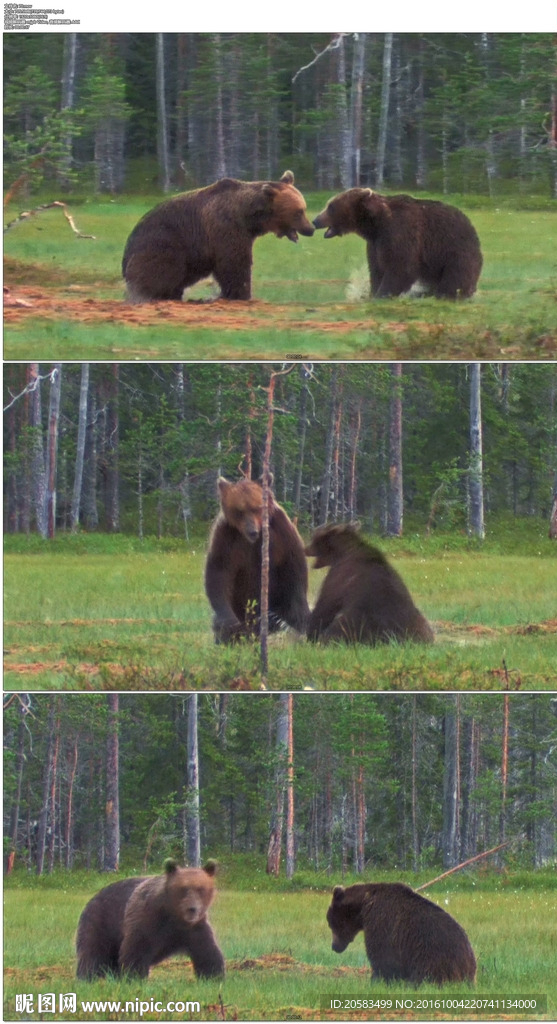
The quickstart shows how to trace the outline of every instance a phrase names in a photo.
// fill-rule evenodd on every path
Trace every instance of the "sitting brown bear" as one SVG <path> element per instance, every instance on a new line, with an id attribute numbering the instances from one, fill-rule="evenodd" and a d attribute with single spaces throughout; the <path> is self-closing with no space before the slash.
<path id="1" fill-rule="evenodd" d="M 312 221 L 316 228 L 325 228 L 325 239 L 354 232 L 366 240 L 372 294 L 375 298 L 401 295 L 417 284 L 438 298 L 456 299 L 470 297 L 475 292 L 482 266 L 482 257 L 478 236 L 470 221 L 461 210 L 438 201 L 417 199 L 407 195 L 384 196 L 367 188 L 352 188 L 332 198 L 325 209 Z"/>
<path id="2" fill-rule="evenodd" d="M 183 952 L 190 957 L 197 977 L 216 977 L 224 975 L 224 960 L 206 916 L 214 895 L 215 862 L 209 861 L 203 869 L 179 867 L 170 859 L 165 862 L 165 873 L 161 876 L 131 878 L 116 882 L 100 890 L 84 908 L 79 921 L 76 940 L 78 978 L 89 979 L 109 973 L 117 975 L 123 972 L 140 977 L 147 977 L 151 967 L 175 953 Z"/>
<path id="3" fill-rule="evenodd" d="M 424 617 L 415 606 L 404 582 L 382 553 L 360 536 L 356 526 L 350 524 L 325 525 L 317 529 L 305 553 L 316 558 L 314 568 L 331 567 L 323 583 L 315 606 L 310 615 L 307 632 L 308 640 L 326 642 L 333 640 L 373 644 L 390 640 L 432 642 L 434 638 L 432 629 Z"/>
<path id="4" fill-rule="evenodd" d="M 269 232 L 297 243 L 299 233 L 310 237 L 314 230 L 305 213 L 306 205 L 303 196 L 294 186 L 294 175 L 287 170 L 279 181 L 244 182 L 226 177 L 209 186 L 168 199 L 144 215 L 132 231 L 126 243 L 122 265 L 129 301 L 136 303 L 164 300 L 181 301 L 184 289 L 212 274 L 221 288 L 221 298 L 231 300 L 249 300 L 251 296 L 252 247 L 255 239 Z"/>
<path id="5" fill-rule="evenodd" d="M 327 920 L 333 936 L 332 949 L 341 954 L 353 940 L 359 931 L 363 930 L 367 956 L 373 971 L 372 978 L 387 981 L 402 980 L 417 984 L 428 981 L 441 985 L 448 982 L 475 981 L 476 959 L 465 931 L 446 911 L 402 883 L 371 883 L 334 887 L 332 902 L 327 913 Z"/>
<path id="6" fill-rule="evenodd" d="M 261 581 L 263 492 L 260 483 L 246 479 L 233 483 L 222 477 L 217 482 L 222 509 L 212 528 L 205 570 L 205 589 L 214 612 L 215 641 L 226 643 L 258 634 L 259 628 Z M 302 540 L 292 522 L 270 492 L 269 523 L 270 546 L 269 561 L 269 631 L 277 631 L 286 623 L 300 632 L 305 632 L 309 611 L 307 600 L 308 573 Z"/>

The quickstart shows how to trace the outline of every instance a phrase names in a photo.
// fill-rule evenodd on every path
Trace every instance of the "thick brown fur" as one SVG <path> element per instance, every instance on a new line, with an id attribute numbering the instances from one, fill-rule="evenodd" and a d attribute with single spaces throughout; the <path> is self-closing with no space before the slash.
<path id="1" fill-rule="evenodd" d="M 325 209 L 312 221 L 316 228 L 325 228 L 325 239 L 353 232 L 366 240 L 372 295 L 377 298 L 402 295 L 417 283 L 428 292 L 439 298 L 457 299 L 471 297 L 476 289 L 482 266 L 482 256 L 478 236 L 469 219 L 459 209 L 438 201 L 416 199 L 408 195 L 385 196 L 365 188 L 352 188 L 332 198 Z"/>
<path id="2" fill-rule="evenodd" d="M 89 979 L 109 973 L 116 975 L 123 973 L 147 978 L 151 966 L 180 951 L 190 957 L 197 977 L 215 977 L 224 975 L 224 960 L 206 915 L 214 896 L 215 863 L 210 861 L 203 869 L 178 867 L 174 861 L 167 860 L 164 875 L 124 879 L 101 889 L 88 903 L 81 914 L 76 937 L 77 961 L 77 977 Z"/>
<path id="3" fill-rule="evenodd" d="M 325 642 L 336 640 L 345 642 L 374 644 L 380 642 L 412 640 L 422 642 L 432 642 L 434 638 L 432 628 L 416 607 L 404 582 L 382 553 L 358 534 L 357 527 L 350 524 L 326 525 L 317 529 L 305 553 L 316 558 L 314 568 L 331 567 L 323 583 L 316 604 L 310 615 L 307 632 L 308 640 Z"/>
<path id="4" fill-rule="evenodd" d="M 333 934 L 332 949 L 339 953 L 343 952 L 359 931 L 363 930 L 367 956 L 372 968 L 372 977 L 386 981 L 404 980 L 416 984 L 427 981 L 440 985 L 449 982 L 475 981 L 476 959 L 465 931 L 448 913 L 407 886 L 400 883 L 378 883 L 335 887 L 331 904 L 327 913 L 327 920 Z"/>
<path id="5" fill-rule="evenodd" d="M 205 570 L 205 589 L 214 612 L 214 633 L 217 642 L 232 642 L 242 637 L 257 635 L 259 628 L 261 580 L 263 495 L 261 484 L 245 479 L 232 483 L 221 477 L 218 481 L 221 511 L 212 528 Z M 270 553 L 269 592 L 269 630 L 276 631 L 286 623 L 301 632 L 305 632 L 309 610 L 307 602 L 308 571 L 302 541 L 295 527 L 270 493 L 269 514 Z"/>
<path id="6" fill-rule="evenodd" d="M 252 247 L 255 239 L 269 232 L 296 242 L 299 234 L 310 236 L 314 230 L 305 213 L 306 205 L 303 196 L 294 186 L 294 175 L 288 170 L 279 181 L 244 182 L 226 177 L 209 186 L 168 199 L 144 215 L 127 239 L 122 265 L 129 300 L 136 303 L 165 300 L 181 300 L 184 289 L 212 274 L 221 288 L 221 297 L 230 300 L 248 300 L 251 296 Z"/>

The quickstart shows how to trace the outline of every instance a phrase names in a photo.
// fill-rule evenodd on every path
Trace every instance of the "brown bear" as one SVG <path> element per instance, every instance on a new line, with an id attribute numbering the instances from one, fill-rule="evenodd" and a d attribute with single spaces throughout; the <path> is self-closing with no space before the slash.
<path id="1" fill-rule="evenodd" d="M 128 973 L 143 978 L 148 976 L 150 967 L 176 953 L 183 952 L 190 956 L 197 978 L 218 977 L 224 975 L 224 960 L 206 916 L 214 895 L 215 862 L 209 861 L 203 869 L 178 867 L 174 860 L 167 859 L 162 876 L 131 878 L 116 882 L 100 890 L 84 908 L 79 921 L 76 940 L 78 978 L 89 980 L 99 975 Z"/>
<path id="2" fill-rule="evenodd" d="M 215 614 L 213 625 L 216 643 L 233 642 L 239 638 L 257 635 L 259 631 L 261 579 L 263 491 L 260 483 L 246 479 L 233 483 L 222 477 L 218 480 L 221 511 L 212 528 L 205 570 L 205 591 Z M 309 610 L 307 602 L 308 571 L 302 541 L 295 527 L 270 491 L 269 524 L 270 545 L 269 600 L 269 631 L 277 631 L 286 623 L 301 632 L 305 632 Z"/>
<path id="3" fill-rule="evenodd" d="M 268 181 L 248 182 L 225 178 L 209 186 L 168 199 L 144 215 L 132 231 L 126 243 L 122 265 L 129 301 L 136 303 L 164 300 L 181 300 L 184 289 L 212 274 L 221 288 L 221 298 L 231 300 L 248 300 L 251 296 L 252 247 L 256 238 L 270 232 L 297 242 L 299 233 L 309 237 L 315 231 L 306 215 L 306 205 L 303 196 L 294 186 L 294 177 L 291 171 L 286 171 L 279 182 Z"/>
<path id="4" fill-rule="evenodd" d="M 351 524 L 325 525 L 317 529 L 305 553 L 316 558 L 314 568 L 331 567 L 323 583 L 315 606 L 310 615 L 307 632 L 308 640 L 326 642 L 333 640 L 373 644 L 390 640 L 432 642 L 434 637 L 431 627 L 416 607 L 404 582 L 382 553 L 359 535 L 357 526 Z"/>
<path id="5" fill-rule="evenodd" d="M 324 209 L 313 221 L 315 228 L 325 228 L 325 238 L 355 232 L 366 241 L 372 294 L 376 298 L 402 295 L 415 285 L 439 298 L 455 299 L 470 297 L 475 292 L 482 265 L 482 257 L 478 236 L 468 217 L 457 208 L 438 201 L 417 199 L 405 194 L 386 197 L 367 188 L 352 188 L 332 198 Z"/>
<path id="6" fill-rule="evenodd" d="M 360 930 L 363 930 L 367 956 L 372 968 L 372 978 L 390 982 L 396 980 L 407 981 L 417 985 L 426 980 L 441 985 L 448 982 L 475 981 L 476 959 L 465 931 L 446 911 L 417 893 L 408 886 L 400 883 L 377 883 L 335 887 L 326 918 L 333 934 L 332 949 L 341 954 Z"/>

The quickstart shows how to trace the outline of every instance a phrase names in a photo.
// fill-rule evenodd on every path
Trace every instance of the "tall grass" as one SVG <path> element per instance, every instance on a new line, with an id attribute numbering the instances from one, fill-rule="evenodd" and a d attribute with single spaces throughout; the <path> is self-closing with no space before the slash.
<path id="1" fill-rule="evenodd" d="M 51 544 L 36 538 L 6 537 L 4 560 L 5 686 L 8 690 L 32 684 L 33 688 L 206 689 L 234 686 L 260 687 L 258 644 L 218 647 L 212 642 L 211 611 L 202 586 L 206 539 L 161 542 L 94 535 L 77 537 L 60 536 Z M 351 647 L 312 645 L 290 631 L 271 637 L 269 687 L 279 689 L 439 689 L 454 688 L 501 689 L 503 685 L 543 689 L 555 688 L 557 681 L 557 630 L 555 626 L 555 577 L 557 550 L 545 539 L 540 525 L 523 532 L 523 554 L 517 554 L 514 532 L 488 540 L 481 549 L 462 538 L 438 535 L 430 541 L 418 536 L 381 544 L 407 583 L 418 606 L 433 623 L 437 634 L 433 647 L 410 644 Z M 324 571 L 310 571 L 310 603 L 314 602 Z"/>

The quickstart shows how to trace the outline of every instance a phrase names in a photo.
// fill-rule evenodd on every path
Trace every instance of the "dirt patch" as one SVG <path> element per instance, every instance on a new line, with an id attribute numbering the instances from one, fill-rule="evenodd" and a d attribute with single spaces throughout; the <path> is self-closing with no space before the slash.
<path id="1" fill-rule="evenodd" d="M 328 332 L 342 335 L 360 330 L 370 330 L 378 325 L 374 320 L 346 320 L 340 321 L 296 319 L 296 307 L 253 300 L 233 303 L 219 300 L 210 303 L 198 302 L 164 302 L 141 305 L 131 305 L 118 300 L 81 299 L 73 296 L 71 286 L 62 292 L 44 291 L 34 287 L 19 287 L 16 292 L 10 291 L 4 297 L 4 323 L 18 325 L 30 317 L 53 320 L 66 319 L 82 323 L 106 323 L 139 327 L 151 327 L 165 325 L 180 325 L 190 329 L 196 327 L 220 331 L 281 329 Z M 406 322 L 383 324 L 384 330 L 398 334 L 408 328 Z M 436 325 L 423 325 L 423 330 L 434 331 L 439 329 Z"/>

